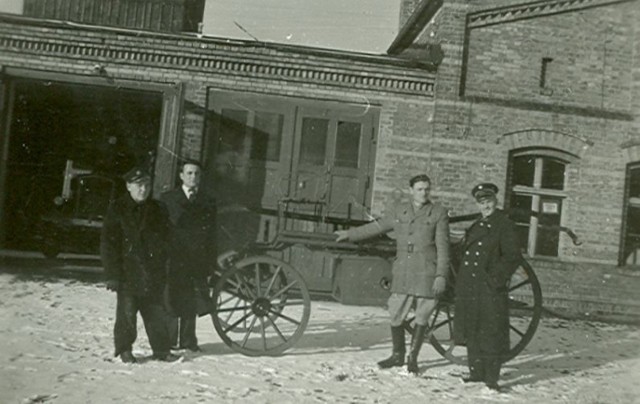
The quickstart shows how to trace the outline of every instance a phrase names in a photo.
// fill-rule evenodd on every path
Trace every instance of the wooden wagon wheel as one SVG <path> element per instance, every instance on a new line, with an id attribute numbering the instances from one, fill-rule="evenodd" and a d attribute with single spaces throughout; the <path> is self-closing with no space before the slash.
<path id="1" fill-rule="evenodd" d="M 511 344 L 506 361 L 512 359 L 520 353 L 532 339 L 538 326 L 542 311 L 542 294 L 539 282 L 530 264 L 523 260 L 510 279 L 509 287 L 510 340 Z M 430 319 L 430 326 L 432 330 L 429 340 L 437 352 L 453 363 L 467 365 L 466 347 L 455 345 L 453 339 L 454 299 L 450 298 L 441 302 Z"/>
<path id="2" fill-rule="evenodd" d="M 307 326 L 310 314 L 310 296 L 303 278 L 291 265 L 269 256 L 253 256 L 239 260 L 230 268 L 224 271 L 216 283 L 213 293 L 215 308 L 212 313 L 213 324 L 224 343 L 239 353 L 250 356 L 278 356 L 296 343 L 302 335 Z"/>

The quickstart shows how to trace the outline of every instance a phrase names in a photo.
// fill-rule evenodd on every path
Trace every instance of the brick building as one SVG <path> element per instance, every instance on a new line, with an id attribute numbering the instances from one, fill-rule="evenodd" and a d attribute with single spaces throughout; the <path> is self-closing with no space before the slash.
<path id="1" fill-rule="evenodd" d="M 437 71 L 436 90 L 428 147 L 422 148 L 438 184 L 438 195 L 456 212 L 471 210 L 468 191 L 477 181 L 492 181 L 500 186 L 504 205 L 518 222 L 522 243 L 543 285 L 545 305 L 593 315 L 603 312 L 638 317 L 638 234 L 640 230 L 640 151 L 638 51 L 640 47 L 634 23 L 640 12 L 640 3 L 636 1 L 454 1 L 408 1 L 401 17 L 407 23 L 387 52 L 391 55 L 418 55 L 432 44 L 441 44 L 445 56 Z M 577 246 L 562 228 L 572 229 L 582 242 Z M 376 167 L 383 167 L 384 152 L 379 153 Z M 530 209 L 535 215 L 517 214 Z"/>
<path id="2" fill-rule="evenodd" d="M 10 248 L 16 225 L 28 230 L 39 208 L 22 209 L 33 201 L 31 183 L 50 200 L 59 191 L 62 174 L 45 181 L 42 174 L 63 173 L 65 162 L 71 160 L 79 167 L 119 174 L 133 161 L 154 166 L 156 193 L 174 184 L 178 157 L 198 158 L 205 162 L 207 184 L 217 187 L 223 204 L 238 202 L 268 211 L 275 209 L 279 198 L 290 197 L 323 201 L 325 215 L 365 220 L 371 212 L 377 214 L 404 189 L 409 173 L 428 172 L 435 182 L 434 197 L 459 215 L 475 211 L 468 190 L 480 180 L 498 183 L 503 204 L 516 214 L 523 245 L 541 280 L 546 306 L 584 314 L 640 319 L 640 304 L 636 298 L 640 282 L 636 255 L 639 229 L 640 163 L 638 55 L 640 47 L 634 23 L 640 13 L 638 1 L 574 0 L 515 1 L 405 0 L 402 5 L 399 35 L 384 56 L 267 43 L 202 37 L 197 31 L 198 2 L 170 2 L 128 1 L 119 9 L 97 9 L 99 2 L 86 1 L 82 13 L 71 0 L 58 7 L 25 7 L 25 16 L 0 15 L 2 166 L 0 194 L 4 196 L 0 228 L 5 248 Z M 329 254 L 307 254 L 301 249 L 290 253 L 314 290 L 331 290 L 334 274 Z M 267 239 L 273 235 L 273 215 L 264 214 L 249 237 Z M 580 243 L 575 244 L 567 231 L 575 232 Z"/>

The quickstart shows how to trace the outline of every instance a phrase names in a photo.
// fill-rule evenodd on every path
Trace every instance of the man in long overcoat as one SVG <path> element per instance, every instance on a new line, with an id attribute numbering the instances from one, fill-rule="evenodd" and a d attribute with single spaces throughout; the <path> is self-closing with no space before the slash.
<path id="1" fill-rule="evenodd" d="M 498 382 L 501 365 L 510 349 L 508 299 L 508 282 L 522 259 L 518 242 L 515 225 L 503 211 L 496 209 L 498 188 L 495 184 L 483 183 L 473 188 L 472 192 L 481 214 L 481 218 L 474 222 L 466 232 L 462 247 L 462 254 L 456 280 L 454 328 L 454 339 L 457 344 L 466 344 L 467 348 L 470 375 L 464 382 L 484 382 L 490 389 L 499 390 Z"/>
<path id="2" fill-rule="evenodd" d="M 170 320 L 169 329 L 173 345 L 181 349 L 200 351 L 196 334 L 196 319 L 198 314 L 206 314 L 209 301 L 207 277 L 212 274 L 216 263 L 215 234 L 215 203 L 212 197 L 200 189 L 201 167 L 199 161 L 187 160 L 181 163 L 179 176 L 181 181 L 181 186 L 162 194 L 160 200 L 166 207 L 169 213 L 171 228 L 169 252 L 168 295 L 170 306 L 175 316 Z"/>
<path id="3" fill-rule="evenodd" d="M 429 200 L 431 181 L 427 175 L 421 174 L 410 179 L 409 186 L 410 200 L 390 206 L 382 219 L 356 228 L 337 231 L 338 241 L 347 239 L 353 241 L 361 240 L 392 231 L 395 231 L 397 252 L 392 268 L 392 279 L 391 295 L 388 302 L 393 349 L 390 357 L 377 363 L 382 368 L 387 368 L 404 365 L 405 345 L 405 333 L 403 324 L 411 308 L 415 309 L 416 323 L 407 360 L 407 370 L 412 373 L 418 373 L 417 358 L 423 343 L 429 317 L 435 307 L 438 298 L 445 289 L 447 278 L 449 274 L 449 231 L 448 212 L 444 207 Z"/>
<path id="4" fill-rule="evenodd" d="M 128 192 L 111 204 L 105 217 L 101 237 L 101 256 L 106 276 L 107 289 L 117 292 L 117 306 L 114 330 L 115 356 L 120 356 L 124 363 L 133 363 L 137 361 L 132 352 L 132 346 L 137 336 L 137 312 L 141 314 L 153 353 L 153 358 L 164 361 L 172 361 L 179 358 L 170 353 L 170 343 L 165 321 L 166 315 L 163 303 L 163 295 L 166 279 L 166 271 L 168 223 L 166 212 L 157 202 L 149 198 L 151 190 L 151 177 L 143 168 L 134 168 L 124 175 Z"/>

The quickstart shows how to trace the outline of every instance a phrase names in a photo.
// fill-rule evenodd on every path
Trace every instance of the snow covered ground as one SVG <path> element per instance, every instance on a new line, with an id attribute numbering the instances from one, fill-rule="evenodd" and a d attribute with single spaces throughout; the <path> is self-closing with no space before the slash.
<path id="1" fill-rule="evenodd" d="M 390 340 L 384 308 L 347 306 L 332 302 L 312 302 L 311 319 L 302 339 L 281 357 L 246 357 L 233 351 L 221 342 L 207 316 L 198 321 L 198 334 L 203 351 L 199 353 L 184 352 L 183 360 L 171 364 L 147 360 L 151 353 L 141 322 L 134 354 L 142 360 L 140 364 L 127 365 L 112 356 L 112 331 L 115 309 L 115 296 L 98 284 L 32 275 L 0 273 L 0 403 L 314 403 L 533 403 L 640 403 L 640 329 L 632 326 L 544 318 L 533 340 L 519 356 L 504 367 L 501 379 L 505 392 L 496 393 L 479 384 L 463 384 L 459 379 L 467 368 L 451 364 L 439 356 L 429 345 L 425 345 L 420 356 L 421 376 L 412 376 L 403 369 L 379 370 L 374 363 L 390 354 Z"/>

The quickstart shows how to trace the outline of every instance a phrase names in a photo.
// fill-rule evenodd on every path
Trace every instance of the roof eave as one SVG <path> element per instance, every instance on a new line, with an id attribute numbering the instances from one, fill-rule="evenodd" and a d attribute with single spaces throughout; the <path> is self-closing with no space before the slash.
<path id="1" fill-rule="evenodd" d="M 392 43 L 387 50 L 387 54 L 391 56 L 399 54 L 411 45 L 441 7 L 443 3 L 443 0 L 423 0 L 418 7 L 404 25 Z"/>

